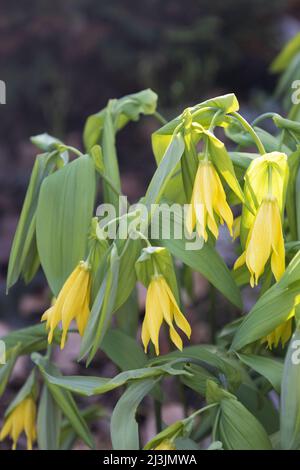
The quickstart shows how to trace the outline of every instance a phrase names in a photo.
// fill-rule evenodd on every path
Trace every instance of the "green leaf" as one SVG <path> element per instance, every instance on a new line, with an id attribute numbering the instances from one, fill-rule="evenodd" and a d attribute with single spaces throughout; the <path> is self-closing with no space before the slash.
<path id="1" fill-rule="evenodd" d="M 150 88 L 133 94 L 127 95 L 117 100 L 111 100 L 113 104 L 114 125 L 116 130 L 122 129 L 130 120 L 137 121 L 140 114 L 150 115 L 154 113 L 156 109 L 157 99 L 157 95 Z M 94 145 L 100 143 L 103 130 L 104 120 L 104 115 L 106 108 L 97 113 L 92 115 L 87 119 L 84 130 L 84 143 L 87 150 L 88 150 Z"/>
<path id="2" fill-rule="evenodd" d="M 282 50 L 280 53 L 272 63 L 271 66 L 271 70 L 276 73 L 281 72 L 286 69 L 296 54 L 300 53 L 300 33 L 298 33 L 290 40 Z"/>
<path id="3" fill-rule="evenodd" d="M 53 152 L 37 156 L 33 168 L 30 180 L 19 221 L 14 238 L 11 250 L 8 269 L 7 280 L 7 289 L 9 289 L 18 279 L 26 264 L 28 269 L 28 264 L 31 265 L 34 263 L 36 252 L 35 230 L 36 224 L 36 212 L 41 185 L 44 179 L 54 170 L 58 156 L 57 152 Z"/>
<path id="4" fill-rule="evenodd" d="M 154 387 L 157 383 L 158 379 L 150 379 L 130 385 L 123 395 L 122 395 L 114 409 L 111 420 L 111 437 L 114 450 L 139 450 L 139 438 L 138 425 L 135 418 L 138 407 L 143 399 Z"/>
<path id="5" fill-rule="evenodd" d="M 140 254 L 141 248 L 141 240 L 139 239 L 135 240 L 135 239 L 130 238 L 126 240 L 116 240 L 116 245 L 120 254 L 119 280 L 117 288 L 114 310 L 116 310 L 120 308 L 128 298 L 134 288 L 136 284 L 137 279 L 136 274 L 134 267 L 137 260 Z"/>
<path id="6" fill-rule="evenodd" d="M 148 187 L 145 197 L 145 204 L 149 209 L 152 204 L 157 204 L 160 200 L 164 194 L 165 189 L 174 172 L 174 171 L 182 156 L 184 151 L 184 142 L 183 138 L 181 134 L 175 134 L 172 138 L 166 150 L 164 155 L 159 164 L 156 171 L 153 176 Z"/>
<path id="7" fill-rule="evenodd" d="M 75 402 L 71 393 L 62 389 L 61 387 L 52 384 L 48 379 L 48 375 L 60 376 L 59 370 L 52 364 L 48 362 L 49 361 L 36 353 L 32 353 L 31 360 L 37 365 L 54 400 L 63 413 L 68 419 L 79 436 L 90 448 L 94 447 L 94 443 L 88 427 L 79 410 Z"/>
<path id="8" fill-rule="evenodd" d="M 106 108 L 88 118 L 84 130 L 84 140 L 85 146 L 88 151 L 96 144 L 100 144 L 102 149 L 104 169 L 104 173 L 120 192 L 121 186 L 116 147 L 116 132 L 121 129 L 131 120 L 135 121 L 139 119 L 140 114 L 154 114 L 156 107 L 157 95 L 149 89 L 134 94 L 125 96 L 118 100 L 110 100 Z M 117 209 L 118 205 L 118 196 L 105 181 L 103 183 L 104 201 L 113 204 Z"/>
<path id="9" fill-rule="evenodd" d="M 288 350 L 285 358 L 281 390 L 280 419 L 280 441 L 282 449 L 288 450 L 295 449 L 299 449 L 300 445 L 300 376 L 299 357 L 300 335 L 299 326 L 298 326 L 290 342 Z"/>
<path id="10" fill-rule="evenodd" d="M 53 294 L 57 296 L 64 282 L 79 262 L 85 257 L 88 233 L 91 221 L 94 204 L 95 192 L 95 168 L 92 159 L 88 156 L 82 156 L 55 173 L 45 179 L 42 185 L 38 203 L 36 227 L 37 231 L 37 244 L 42 266 Z"/>
<path id="11" fill-rule="evenodd" d="M 299 188 L 299 182 L 297 176 L 299 174 L 300 154 L 300 145 L 298 145 L 296 151 L 289 155 L 288 159 L 289 171 L 289 179 L 287 187 L 286 198 L 286 208 L 288 220 L 288 227 L 291 233 L 292 240 L 297 240 L 299 231 L 298 230 L 300 223 L 300 214 L 299 201 L 300 197 Z"/>
<path id="12" fill-rule="evenodd" d="M 138 381 L 145 380 L 149 378 L 154 378 L 161 377 L 165 375 L 189 375 L 189 372 L 182 369 L 176 369 L 172 367 L 172 363 L 161 365 L 154 367 L 146 367 L 134 370 L 127 370 L 119 374 L 113 378 L 106 378 L 87 376 L 68 376 L 64 377 L 60 375 L 57 369 L 49 369 L 43 362 L 39 361 L 39 367 L 43 375 L 47 380 L 48 383 L 84 396 L 100 395 L 120 387 L 132 381 Z"/>
<path id="13" fill-rule="evenodd" d="M 0 366 L 0 397 L 2 396 L 5 390 L 12 371 L 14 367 L 17 357 L 18 357 L 19 345 L 18 345 L 10 351 L 10 355 L 9 359 L 7 359 L 5 364 L 1 365 Z"/>
<path id="14" fill-rule="evenodd" d="M 38 446 L 40 450 L 59 450 L 59 443 L 61 420 L 61 411 L 54 400 L 47 386 L 45 384 L 43 387 L 39 404 L 37 420 L 37 432 Z"/>
<path id="15" fill-rule="evenodd" d="M 245 316 L 244 320 L 238 329 L 235 335 L 232 343 L 231 350 L 239 350 L 248 344 L 258 340 L 266 336 L 270 333 L 278 326 L 285 321 L 293 308 L 296 295 L 299 294 L 300 282 L 300 252 L 298 252 L 290 263 L 280 281 L 275 284 L 262 295 L 249 313 Z"/>
<path id="16" fill-rule="evenodd" d="M 48 343 L 47 338 L 48 335 L 44 324 L 39 324 L 34 326 L 21 329 L 14 331 L 3 337 L 1 337 L 1 340 L 4 341 L 6 348 L 6 354 L 9 359 L 12 351 L 17 345 L 18 349 L 18 355 L 29 354 L 32 352 L 46 349 Z M 54 342 L 59 343 L 60 332 L 55 332 L 54 337 Z"/>
<path id="17" fill-rule="evenodd" d="M 252 369 L 267 379 L 278 393 L 280 393 L 281 387 L 281 383 L 283 371 L 283 363 L 278 360 L 274 359 L 270 357 L 260 356 L 249 354 L 238 354 L 239 359 L 245 364 Z"/>
<path id="18" fill-rule="evenodd" d="M 147 357 L 143 351 L 139 343 L 133 338 L 121 331 L 116 329 L 109 329 L 105 335 L 102 345 L 102 349 L 111 360 L 122 370 L 126 370 L 142 368 L 147 363 Z"/>
<path id="19" fill-rule="evenodd" d="M 30 139 L 33 144 L 41 150 L 45 152 L 51 152 L 49 151 L 57 150 L 58 146 L 62 144 L 62 142 L 58 139 L 46 133 L 45 133 L 34 136 L 33 135 Z"/>
<path id="20" fill-rule="evenodd" d="M 171 360 L 177 359 L 183 362 L 195 364 L 203 368 L 215 377 L 218 381 L 222 381 L 225 375 L 229 388 L 235 390 L 240 384 L 242 380 L 246 381 L 247 379 L 239 365 L 238 361 L 228 358 L 226 354 L 218 349 L 216 346 L 208 345 L 198 345 L 196 346 L 190 346 L 185 348 L 181 351 L 174 351 L 166 355 L 153 359 L 150 363 L 156 366 Z M 194 376 L 189 375 L 190 379 Z"/>
<path id="21" fill-rule="evenodd" d="M 246 170 L 252 161 L 254 159 L 260 156 L 256 153 L 244 152 L 238 152 L 234 151 L 236 152 L 229 152 L 229 154 L 230 158 L 234 165 L 235 166 L 242 168 L 244 170 Z"/>
<path id="22" fill-rule="evenodd" d="M 236 399 L 230 399 L 226 398 L 221 401 L 220 408 L 220 413 L 216 438 L 222 442 L 225 450 L 271 450 L 272 446 L 269 438 L 265 430 L 257 419 Z"/>

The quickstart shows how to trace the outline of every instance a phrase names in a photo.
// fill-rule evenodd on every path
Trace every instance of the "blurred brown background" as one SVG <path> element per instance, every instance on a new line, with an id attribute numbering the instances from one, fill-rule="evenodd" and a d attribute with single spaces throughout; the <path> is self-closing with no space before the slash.
<path id="1" fill-rule="evenodd" d="M 174 116 L 179 111 L 208 97 L 234 91 L 237 95 L 247 118 L 267 110 L 278 110 L 278 105 L 272 96 L 277 79 L 268 72 L 269 64 L 285 42 L 300 29 L 300 0 L 184 0 L 63 0 L 2 0 L 0 7 L 0 79 L 7 83 L 7 104 L 0 106 L 0 335 L 10 329 L 37 322 L 48 301 L 48 292 L 41 272 L 28 288 L 20 284 L 12 289 L 9 296 L 5 296 L 5 280 L 10 246 L 22 204 L 36 151 L 28 140 L 31 135 L 48 132 L 75 146 L 82 147 L 81 134 L 86 117 L 104 107 L 108 99 L 118 97 L 150 87 L 159 95 L 159 111 L 168 118 Z M 154 118 L 144 118 L 138 123 L 130 124 L 118 137 L 118 147 L 124 192 L 133 200 L 141 196 L 155 167 L 149 136 L 158 126 Z M 201 281 L 199 291 L 204 303 L 208 287 Z M 17 388 L 22 381 L 22 365 L 17 375 L 13 387 Z M 109 375 L 111 370 L 102 370 L 103 375 Z M 173 420 L 177 413 L 173 410 Z"/>

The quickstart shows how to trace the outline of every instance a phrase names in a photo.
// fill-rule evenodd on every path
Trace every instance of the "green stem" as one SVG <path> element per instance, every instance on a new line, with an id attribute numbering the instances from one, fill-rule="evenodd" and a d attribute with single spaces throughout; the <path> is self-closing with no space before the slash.
<path id="1" fill-rule="evenodd" d="M 273 119 L 274 116 L 280 116 L 276 113 L 272 112 L 266 112 L 268 113 L 264 113 L 256 118 L 252 121 L 251 126 L 255 126 L 260 122 L 267 119 Z"/>
<path id="2" fill-rule="evenodd" d="M 141 232 L 137 230 L 135 230 L 135 233 L 137 233 L 141 239 L 145 241 L 148 247 L 151 247 L 152 246 L 148 238 Z"/>
<path id="3" fill-rule="evenodd" d="M 158 121 L 159 122 L 163 125 L 167 124 L 168 121 L 157 111 L 156 110 L 153 114 L 153 115 Z"/>
<path id="4" fill-rule="evenodd" d="M 104 181 L 109 185 L 112 190 L 117 196 L 121 196 L 122 195 L 120 191 L 115 187 L 113 183 L 105 174 L 101 173 L 101 176 Z"/>
<path id="5" fill-rule="evenodd" d="M 68 150 L 76 155 L 80 157 L 84 155 L 81 151 L 72 146 L 66 145 L 62 145 L 62 149 L 63 148 L 66 150 Z"/>
<path id="6" fill-rule="evenodd" d="M 258 149 L 260 154 L 263 155 L 266 153 L 265 149 L 260 139 L 254 130 L 251 126 L 240 114 L 236 112 L 232 112 L 231 114 L 242 126 L 251 136 L 253 139 Z"/>
<path id="7" fill-rule="evenodd" d="M 214 286 L 212 284 L 210 287 L 210 309 L 209 316 L 211 331 L 211 337 L 212 343 L 214 343 L 216 335 L 216 319 L 215 315 L 216 305 L 216 290 Z"/>
<path id="8" fill-rule="evenodd" d="M 209 129 L 210 132 L 213 132 L 215 125 L 216 120 L 219 115 L 223 113 L 223 112 L 220 108 L 214 115 L 211 121 Z"/>
<path id="9" fill-rule="evenodd" d="M 154 408 L 155 414 L 156 430 L 157 434 L 161 432 L 162 430 L 162 413 L 161 404 L 158 400 L 154 400 Z"/>
<path id="10" fill-rule="evenodd" d="M 187 423 L 192 420 L 197 416 L 206 411 L 214 407 L 218 406 L 218 403 L 212 403 L 198 410 L 192 414 L 187 418 L 183 421 L 186 423 Z"/>

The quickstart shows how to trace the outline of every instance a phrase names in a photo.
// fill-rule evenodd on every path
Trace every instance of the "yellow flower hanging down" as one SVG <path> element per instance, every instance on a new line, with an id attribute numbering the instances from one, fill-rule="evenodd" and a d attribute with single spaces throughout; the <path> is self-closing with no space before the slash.
<path id="1" fill-rule="evenodd" d="M 20 434 L 24 431 L 26 435 L 27 439 L 27 449 L 32 451 L 32 446 L 36 439 L 36 406 L 34 401 L 32 397 L 27 397 L 16 406 L 11 412 L 5 420 L 3 427 L 0 434 L 0 440 L 4 440 L 8 435 L 12 438 L 13 442 L 12 448 L 16 449 L 17 444 Z"/>
<path id="2" fill-rule="evenodd" d="M 204 160 L 200 162 L 195 179 L 191 201 L 187 215 L 186 225 L 189 233 L 192 233 L 196 225 L 199 234 L 206 242 L 208 238 L 207 228 L 212 232 L 217 240 L 219 234 L 218 225 L 218 219 L 222 225 L 225 221 L 228 227 L 230 233 L 232 236 L 232 231 L 233 217 L 232 212 L 227 202 L 225 192 L 218 174 L 211 161 Z"/>
<path id="3" fill-rule="evenodd" d="M 162 275 L 155 275 L 149 284 L 146 299 L 146 305 L 145 316 L 142 327 L 142 341 L 146 353 L 150 339 L 155 347 L 156 354 L 159 355 L 159 333 L 163 320 L 165 320 L 169 327 L 170 338 L 177 348 L 182 350 L 182 341 L 173 324 L 174 319 L 176 324 L 190 339 L 191 332 L 191 328 L 188 322 L 178 307 L 176 300 L 168 284 Z"/>
<path id="4" fill-rule="evenodd" d="M 270 196 L 264 198 L 259 208 L 254 221 L 247 238 L 245 250 L 235 263 L 234 270 L 246 263 L 251 275 L 250 282 L 251 286 L 257 285 L 259 277 L 263 274 L 267 261 L 271 258 L 271 268 L 277 282 L 285 271 L 285 252 L 280 212 L 278 203 L 276 198 Z"/>
<path id="5" fill-rule="evenodd" d="M 66 337 L 70 324 L 74 318 L 75 319 L 81 336 L 83 335 L 88 319 L 90 312 L 89 303 L 90 305 L 90 291 L 91 283 L 90 268 L 87 262 L 81 261 L 68 278 L 62 288 L 53 306 L 48 309 L 43 315 L 41 321 L 46 321 L 46 326 L 49 330 L 48 339 L 49 344 L 52 343 L 54 330 L 61 321 L 62 325 L 62 330 L 61 349 L 63 349 L 65 345 Z"/>

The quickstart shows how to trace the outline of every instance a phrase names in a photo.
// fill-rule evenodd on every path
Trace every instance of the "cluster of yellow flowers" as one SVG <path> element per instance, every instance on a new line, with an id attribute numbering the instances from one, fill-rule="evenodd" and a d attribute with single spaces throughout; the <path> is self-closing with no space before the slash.
<path id="1" fill-rule="evenodd" d="M 252 287 L 257 284 L 269 260 L 274 276 L 277 282 L 285 271 L 285 252 L 282 228 L 282 221 L 286 188 L 289 174 L 287 157 L 284 153 L 276 152 L 271 152 L 258 157 L 252 161 L 245 175 L 245 185 L 244 189 L 245 197 L 241 217 L 234 224 L 232 212 L 227 202 L 225 192 L 216 169 L 211 161 L 200 161 L 195 180 L 191 202 L 187 218 L 187 228 L 191 233 L 196 225 L 198 233 L 206 242 L 208 238 L 207 227 L 217 240 L 218 236 L 218 227 L 216 219 L 222 224 L 226 222 L 231 235 L 233 235 L 233 228 L 235 228 L 234 238 L 240 235 L 243 252 L 234 265 L 234 269 L 240 268 L 245 263 L 250 273 L 250 283 Z M 270 348 L 274 345 L 277 346 L 280 340 L 284 345 L 291 335 L 291 322 L 294 315 L 294 309 L 287 318 L 286 322 L 265 338 Z"/>
<path id="2" fill-rule="evenodd" d="M 212 162 L 207 158 L 200 160 L 194 183 L 191 201 L 186 221 L 187 228 L 190 233 L 196 228 L 200 236 L 206 241 L 208 240 L 208 229 L 217 240 L 219 234 L 218 225 L 225 222 L 231 235 L 235 238 L 240 235 L 243 252 L 234 265 L 234 270 L 246 264 L 250 274 L 250 283 L 252 287 L 257 284 L 269 260 L 275 279 L 279 280 L 285 269 L 285 252 L 282 228 L 282 218 L 288 174 L 287 155 L 277 152 L 272 152 L 258 157 L 252 161 L 245 175 L 244 193 L 245 197 L 241 217 L 235 221 L 217 170 Z M 61 321 L 62 327 L 61 349 L 65 346 L 66 337 L 71 321 L 75 318 L 79 332 L 83 336 L 90 312 L 90 297 L 91 277 L 89 263 L 81 261 L 69 277 L 61 290 L 53 306 L 44 313 L 42 320 L 46 320 L 46 326 L 49 330 L 48 341 L 52 342 L 54 330 Z M 171 289 L 162 273 L 155 273 L 148 287 L 145 314 L 142 329 L 142 340 L 146 352 L 150 339 L 153 344 L 157 355 L 159 354 L 159 332 L 164 319 L 167 324 L 171 340 L 178 349 L 182 350 L 182 341 L 174 326 L 173 321 L 190 339 L 191 327 L 180 310 Z M 277 345 L 280 339 L 284 344 L 290 335 L 292 311 L 285 325 L 278 327 L 276 331 L 263 340 L 268 342 L 268 346 Z"/>

